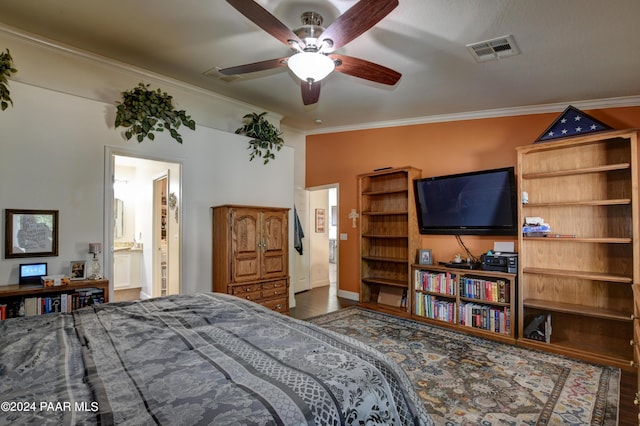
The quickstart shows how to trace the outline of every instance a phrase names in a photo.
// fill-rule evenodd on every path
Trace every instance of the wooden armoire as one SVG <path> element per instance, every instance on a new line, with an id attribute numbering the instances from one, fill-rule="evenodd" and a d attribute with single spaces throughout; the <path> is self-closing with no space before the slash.
<path id="1" fill-rule="evenodd" d="M 213 216 L 212 283 L 212 291 L 230 294 L 259 303 L 271 309 L 285 314 L 289 314 L 288 236 L 288 208 L 280 208 L 233 205 L 212 207 Z"/>

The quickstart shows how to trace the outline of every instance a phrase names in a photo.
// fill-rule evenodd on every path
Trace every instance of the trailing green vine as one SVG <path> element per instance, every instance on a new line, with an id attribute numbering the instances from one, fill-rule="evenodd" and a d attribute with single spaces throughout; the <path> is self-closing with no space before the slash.
<path id="1" fill-rule="evenodd" d="M 182 124 L 195 131 L 195 121 L 183 110 L 175 110 L 172 101 L 172 97 L 159 89 L 155 90 L 148 90 L 149 85 L 139 83 L 137 87 L 129 91 L 122 92 L 122 101 L 117 103 L 117 108 L 115 120 L 115 127 L 121 126 L 127 128 L 124 135 L 128 140 L 135 136 L 138 142 L 142 142 L 146 136 L 151 140 L 155 140 L 155 132 L 162 132 L 166 129 L 177 142 L 182 143 L 182 137 L 177 130 Z"/>
<path id="2" fill-rule="evenodd" d="M 0 53 L 0 107 L 2 111 L 6 110 L 10 103 L 13 107 L 13 104 L 8 87 L 8 77 L 17 72 L 17 70 L 13 65 L 13 58 L 11 57 L 9 49 L 6 49 L 6 52 Z"/>
<path id="3" fill-rule="evenodd" d="M 243 117 L 245 124 L 234 132 L 240 134 L 253 138 L 249 141 L 249 147 L 246 149 L 251 149 L 250 160 L 251 162 L 255 157 L 264 159 L 264 164 L 267 164 L 271 159 L 275 159 L 274 151 L 280 151 L 284 143 L 281 132 L 264 117 L 268 113 L 264 112 L 260 113 L 252 113 L 248 114 Z"/>

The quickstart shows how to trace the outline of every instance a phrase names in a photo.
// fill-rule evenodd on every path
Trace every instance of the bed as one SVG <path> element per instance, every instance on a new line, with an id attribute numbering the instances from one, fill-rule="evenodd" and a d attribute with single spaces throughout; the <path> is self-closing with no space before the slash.
<path id="1" fill-rule="evenodd" d="M 136 302 L 118 302 L 84 308 L 69 314 L 53 314 L 0 321 L 0 393 L 3 403 L 0 412 L 0 424 L 74 424 L 185 425 L 204 424 L 227 425 L 314 425 L 368 424 L 433 425 L 403 371 L 385 355 L 359 342 L 308 323 L 276 313 L 252 302 L 220 293 L 204 293 L 193 295 L 168 296 Z"/>

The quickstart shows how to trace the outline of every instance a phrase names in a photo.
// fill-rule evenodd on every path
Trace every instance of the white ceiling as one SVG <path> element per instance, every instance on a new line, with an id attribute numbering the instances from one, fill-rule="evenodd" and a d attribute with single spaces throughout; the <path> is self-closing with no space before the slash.
<path id="1" fill-rule="evenodd" d="M 266 33 L 222 0 L 1 0 L 0 20 L 3 24 L 162 74 L 282 114 L 282 124 L 312 132 L 321 129 L 471 112 L 634 96 L 640 96 L 640 0 L 400 0 L 400 5 L 373 28 L 336 52 L 364 59 L 395 69 L 404 75 L 395 86 L 390 87 L 335 72 L 323 80 L 319 103 L 305 107 L 301 100 L 300 83 L 286 68 L 249 74 L 230 82 L 206 75 L 207 71 L 290 55 L 286 46 Z M 290 28 L 300 27 L 300 13 L 309 10 L 323 14 L 325 27 L 357 2 L 353 0 L 257 0 L 261 5 Z M 482 63 L 475 62 L 465 45 L 506 35 L 513 35 L 521 55 Z"/>

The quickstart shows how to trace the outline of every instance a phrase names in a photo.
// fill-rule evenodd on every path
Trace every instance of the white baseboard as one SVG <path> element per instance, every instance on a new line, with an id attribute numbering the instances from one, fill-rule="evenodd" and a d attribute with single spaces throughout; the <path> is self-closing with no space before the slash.
<path id="1" fill-rule="evenodd" d="M 359 301 L 359 293 L 355 292 L 340 290 L 338 290 L 337 295 L 339 297 L 355 301 Z"/>

